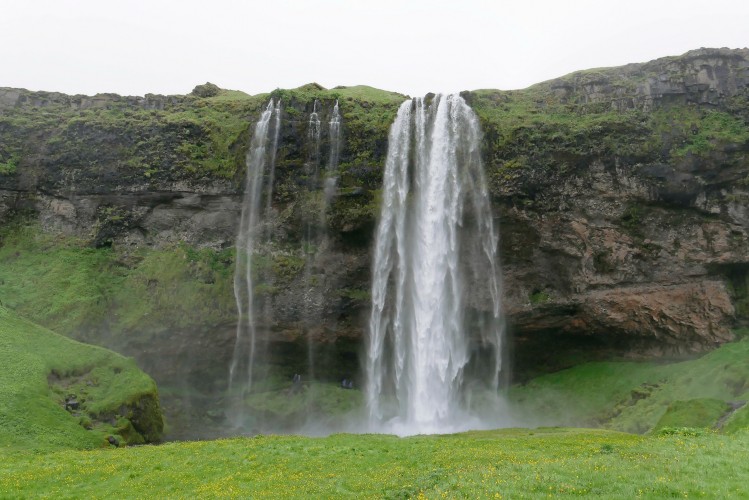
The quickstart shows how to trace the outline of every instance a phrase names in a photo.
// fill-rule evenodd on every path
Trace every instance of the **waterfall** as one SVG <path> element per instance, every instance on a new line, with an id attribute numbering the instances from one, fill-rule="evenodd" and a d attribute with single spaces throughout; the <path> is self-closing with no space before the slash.
<path id="1" fill-rule="evenodd" d="M 335 174 L 337 170 L 340 146 L 340 126 L 341 118 L 337 100 L 331 111 L 328 132 L 329 152 L 327 166 L 321 179 L 320 170 L 322 121 L 320 117 L 320 101 L 315 99 L 308 123 L 307 141 L 308 159 L 306 165 L 309 201 L 306 210 L 302 217 L 305 221 L 305 234 L 302 242 L 305 259 L 304 277 L 305 289 L 305 308 L 303 323 L 307 340 L 308 376 L 311 382 L 315 378 L 316 344 L 320 340 L 313 338 L 322 331 L 323 325 L 322 311 L 323 297 L 326 284 L 324 275 L 316 274 L 313 269 L 322 255 L 324 255 L 330 244 L 326 227 L 327 221 L 327 211 L 335 193 L 336 181 Z"/>
<path id="2" fill-rule="evenodd" d="M 265 217 L 270 217 L 272 208 L 272 200 L 273 188 L 275 180 L 275 165 L 281 125 L 281 103 L 279 99 L 274 108 L 273 113 L 275 117 L 274 130 L 270 154 L 270 161 L 267 187 Z M 268 227 L 269 231 L 273 229 L 271 226 Z M 269 239 L 270 234 L 266 235 Z"/>
<path id="3" fill-rule="evenodd" d="M 339 162 L 340 148 L 340 138 L 341 118 L 338 100 L 336 100 L 331 115 L 331 119 L 329 123 L 330 149 L 328 168 L 329 171 L 334 171 L 337 167 Z"/>
<path id="4" fill-rule="evenodd" d="M 310 145 L 310 163 L 314 170 L 315 180 L 318 176 L 321 132 L 321 122 L 318 111 L 319 105 L 319 101 L 316 99 L 313 104 L 313 110 L 310 115 L 308 127 L 308 138 Z"/>
<path id="5" fill-rule="evenodd" d="M 257 357 L 258 338 L 257 339 L 252 268 L 253 253 L 262 236 L 269 237 L 267 233 L 263 235 L 261 229 L 261 199 L 263 195 L 264 174 L 268 173 L 267 201 L 265 211 L 266 217 L 270 211 L 276 151 L 280 126 L 280 100 L 277 105 L 271 100 L 256 123 L 250 145 L 245 158 L 246 170 L 246 180 L 239 227 L 236 243 L 236 260 L 234 278 L 234 291 L 238 314 L 235 345 L 229 372 L 229 391 L 233 394 L 235 389 L 239 390 L 240 400 L 252 389 L 254 363 Z M 271 118 L 275 115 L 274 127 L 271 127 Z"/>
<path id="6" fill-rule="evenodd" d="M 502 319 L 497 244 L 480 154 L 480 127 L 476 116 L 462 98 L 456 95 L 438 96 L 431 99 L 418 98 L 403 103 L 391 128 L 384 176 L 381 214 L 377 229 L 372 276 L 371 307 L 366 362 L 366 397 L 371 429 L 392 431 L 402 434 L 451 431 L 472 426 L 469 389 L 481 384 L 496 393 L 501 365 Z M 467 312 L 469 294 L 472 301 L 487 304 L 480 319 L 469 323 Z M 482 375 L 470 381 L 466 368 L 471 363 L 478 365 Z"/>
<path id="7" fill-rule="evenodd" d="M 331 117 L 329 124 L 329 157 L 327 169 L 327 174 L 324 187 L 325 198 L 326 206 L 330 202 L 335 192 L 337 181 L 337 170 L 339 162 L 340 153 L 341 127 L 341 116 L 339 110 L 339 104 L 337 99 L 332 110 Z"/>

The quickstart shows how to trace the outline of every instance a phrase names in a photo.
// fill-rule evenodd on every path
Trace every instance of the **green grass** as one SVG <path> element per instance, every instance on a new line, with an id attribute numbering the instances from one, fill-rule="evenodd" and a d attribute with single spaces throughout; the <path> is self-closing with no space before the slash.
<path id="1" fill-rule="evenodd" d="M 475 431 L 456 435 L 401 438 L 383 435 L 334 435 L 323 439 L 288 436 L 263 436 L 204 442 L 171 443 L 167 445 L 83 452 L 67 451 L 41 455 L 21 453 L 5 455 L 0 462 L 0 491 L 9 496 L 144 498 L 148 497 L 336 498 L 345 497 L 370 498 L 522 498 L 590 496 L 610 498 L 698 497 L 725 498 L 746 495 L 749 478 L 749 433 L 727 436 L 710 433 L 699 435 L 679 434 L 646 437 L 603 431 L 560 429 Z"/>
<path id="2" fill-rule="evenodd" d="M 731 410 L 730 406 L 726 402 L 715 399 L 707 398 L 700 398 L 684 401 L 675 401 L 668 406 L 666 411 L 656 424 L 653 430 L 659 430 L 668 427 L 705 428 L 710 428 L 724 415 Z"/>
<path id="3" fill-rule="evenodd" d="M 144 330 L 153 331 L 163 331 L 175 328 L 183 328 L 198 324 L 219 324 L 226 321 L 233 321 L 236 313 L 232 289 L 233 263 L 233 250 L 218 252 L 208 249 L 197 250 L 186 245 L 177 246 L 153 251 L 141 250 L 133 266 L 126 270 L 120 287 L 111 294 L 112 311 L 116 316 L 113 327 L 115 332 Z"/>
<path id="4" fill-rule="evenodd" d="M 615 430 L 643 433 L 660 426 L 689 426 L 712 427 L 727 410 L 724 405 L 728 402 L 749 400 L 749 340 L 745 339 L 721 347 L 698 359 L 668 364 L 649 362 L 600 362 L 583 364 L 567 370 L 537 378 L 522 386 L 510 389 L 510 400 L 516 405 L 519 417 L 538 425 L 598 425 Z M 695 417 L 695 412 L 700 413 L 701 417 Z M 728 429 L 740 427 L 735 424 Z"/>
<path id="5" fill-rule="evenodd" d="M 158 440 L 162 424 L 155 383 L 130 360 L 102 348 L 82 344 L 59 335 L 23 319 L 4 307 L 0 307 L 0 416 L 0 449 L 25 449 L 42 450 L 60 448 L 94 448 L 106 445 L 105 436 L 119 433 L 122 439 L 137 442 L 146 437 L 151 440 Z M 72 394 L 81 404 L 80 414 L 76 415 L 63 409 L 65 398 Z M 133 423 L 140 427 L 143 435 L 131 432 Z M 92 430 L 86 430 L 81 424 L 88 426 L 91 422 Z M 133 411 L 143 414 L 134 416 Z"/>
<path id="6" fill-rule="evenodd" d="M 85 246 L 82 241 L 43 234 L 37 225 L 9 224 L 0 230 L 0 303 L 29 318 L 61 333 L 69 333 L 83 328 L 90 319 L 103 317 L 108 314 L 108 298 L 121 286 L 123 276 L 110 249 L 94 249 Z"/>
<path id="7" fill-rule="evenodd" d="M 222 251 L 198 249 L 182 244 L 155 250 L 143 249 L 119 252 L 110 248 L 91 248 L 85 241 L 74 238 L 44 234 L 36 224 L 18 221 L 0 229 L 0 302 L 25 317 L 63 334 L 86 340 L 99 338 L 107 332 L 115 334 L 163 331 L 168 327 L 233 322 L 236 313 L 232 289 L 233 249 Z"/>

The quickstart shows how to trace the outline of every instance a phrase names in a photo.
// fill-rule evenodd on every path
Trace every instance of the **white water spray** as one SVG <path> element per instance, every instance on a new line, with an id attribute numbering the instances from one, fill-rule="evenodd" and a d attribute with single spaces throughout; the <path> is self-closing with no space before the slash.
<path id="1" fill-rule="evenodd" d="M 372 303 L 366 364 L 366 399 L 371 430 L 403 434 L 449 432 L 481 426 L 470 407 L 468 387 L 479 384 L 496 392 L 500 373 L 502 328 L 499 268 L 496 253 L 497 238 L 494 229 L 480 154 L 480 128 L 476 116 L 460 96 L 435 96 L 430 102 L 421 98 L 403 103 L 391 128 L 384 178 L 382 208 L 377 230 L 371 293 Z M 466 325 L 466 302 L 467 288 L 473 296 L 484 296 L 492 304 L 478 322 L 478 331 L 469 331 Z M 468 380 L 464 372 L 469 363 L 481 363 L 476 372 L 484 374 L 481 380 Z M 471 357 L 478 351 L 489 352 L 490 364 Z"/>

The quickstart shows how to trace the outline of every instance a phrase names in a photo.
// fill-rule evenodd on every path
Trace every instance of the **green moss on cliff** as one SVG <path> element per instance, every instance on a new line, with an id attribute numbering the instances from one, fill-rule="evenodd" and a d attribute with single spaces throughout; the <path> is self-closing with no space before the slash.
<path id="1" fill-rule="evenodd" d="M 0 161 L 0 175 L 11 175 L 15 173 L 17 168 L 18 159 L 17 155 L 9 155 L 8 159 L 4 161 Z"/>
<path id="2" fill-rule="evenodd" d="M 644 97 L 636 87 L 649 78 L 655 78 L 657 69 L 626 74 L 617 67 L 581 72 L 518 91 L 478 90 L 464 94 L 480 118 L 485 135 L 484 146 L 489 180 L 493 194 L 536 200 L 562 179 L 582 173 L 595 161 L 625 170 L 648 164 L 667 164 L 677 169 L 683 167 L 685 159 L 698 159 L 708 168 L 719 169 L 741 164 L 744 156 L 736 153 L 749 147 L 749 116 L 741 109 L 747 95 L 739 94 L 710 105 L 698 104 L 677 92 L 677 99 L 655 96 L 649 105 L 634 102 Z"/>
<path id="3" fill-rule="evenodd" d="M 217 96 L 206 98 L 191 96 L 160 98 L 154 107 L 134 105 L 125 98 L 114 96 L 101 99 L 99 105 L 77 109 L 66 102 L 50 101 L 42 108 L 23 106 L 4 110 L 0 117 L 0 130 L 7 152 L 21 157 L 37 154 L 43 145 L 49 162 L 62 164 L 68 172 L 83 169 L 116 169 L 123 180 L 166 179 L 171 177 L 190 178 L 208 176 L 232 178 L 243 163 L 246 138 L 252 119 L 266 98 L 222 90 Z M 77 179 L 82 185 L 92 172 L 86 172 Z"/>
<path id="4" fill-rule="evenodd" d="M 198 249 L 182 244 L 157 250 L 142 249 L 131 252 L 121 252 L 108 248 L 91 249 L 84 241 L 67 237 L 55 237 L 42 233 L 38 225 L 21 223 L 5 226 L 0 233 L 0 302 L 37 322 L 66 335 L 104 342 L 108 333 L 116 337 L 124 333 L 153 332 L 206 324 L 213 325 L 235 320 L 235 307 L 232 289 L 233 249 L 221 251 Z M 109 345 L 122 343 L 125 339 L 109 338 Z"/>
<path id="5" fill-rule="evenodd" d="M 630 162 L 647 162 L 656 158 L 655 147 L 649 143 L 650 135 L 647 112 L 633 110 L 621 112 L 614 110 L 609 106 L 572 105 L 544 89 L 532 87 L 521 91 L 480 90 L 468 93 L 466 97 L 480 119 L 484 133 L 485 158 L 490 188 L 494 194 L 507 193 L 533 198 L 543 186 L 562 176 L 568 175 L 598 159 L 626 158 Z"/>
<path id="6" fill-rule="evenodd" d="M 197 325 L 215 325 L 233 319 L 235 312 L 233 293 L 233 254 L 231 250 L 217 252 L 210 249 L 197 250 L 186 245 L 178 245 L 158 250 L 142 250 L 128 257 L 131 261 L 119 286 L 110 296 L 110 312 L 115 318 L 109 322 L 114 333 L 128 331 L 136 332 L 140 330 L 152 332 L 186 328 Z"/>
<path id="7" fill-rule="evenodd" d="M 38 226 L 14 223 L 0 228 L 0 302 L 23 315 L 57 331 L 68 334 L 84 328 L 92 318 L 102 318 L 109 314 L 109 298 L 122 286 L 123 270 L 110 249 L 92 249 L 84 245 L 82 241 L 72 238 L 55 237 L 41 232 Z"/>
<path id="8" fill-rule="evenodd" d="M 689 155 L 705 158 L 709 157 L 711 153 L 722 150 L 727 147 L 742 146 L 749 141 L 749 127 L 741 118 L 722 110 L 700 108 L 695 104 L 685 106 L 672 106 L 656 110 L 648 115 L 648 125 L 651 130 L 650 147 L 654 149 L 659 149 L 663 157 L 677 161 Z"/>

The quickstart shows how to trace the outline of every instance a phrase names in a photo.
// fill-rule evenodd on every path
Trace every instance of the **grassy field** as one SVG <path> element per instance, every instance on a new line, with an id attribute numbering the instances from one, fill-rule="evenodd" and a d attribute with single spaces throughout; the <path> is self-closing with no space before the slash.
<path id="1" fill-rule="evenodd" d="M 510 406 L 524 424 L 594 425 L 647 433 L 640 436 L 602 429 L 538 428 L 472 432 L 454 435 L 408 437 L 338 434 L 323 439 L 294 436 L 262 436 L 199 442 L 176 442 L 163 445 L 100 449 L 108 432 L 126 438 L 133 426 L 124 421 L 93 421 L 88 431 L 85 417 L 107 414 L 139 394 L 156 392 L 152 382 L 129 361 L 108 351 L 74 342 L 25 320 L 0 307 L 0 400 L 0 498 L 31 497 L 77 498 L 82 497 L 282 497 L 286 498 L 355 497 L 396 498 L 423 497 L 507 498 L 589 496 L 612 498 L 694 497 L 723 498 L 749 496 L 749 409 L 746 405 L 731 414 L 735 404 L 749 400 L 749 338 L 726 345 L 698 359 L 671 364 L 622 362 L 590 363 L 533 380 L 509 391 Z M 61 401 L 71 391 L 88 400 L 80 417 L 63 410 Z"/>
<path id="2" fill-rule="evenodd" d="M 378 498 L 503 498 L 593 496 L 610 498 L 667 497 L 734 498 L 749 495 L 749 433 L 743 432 L 728 436 L 709 433 L 692 433 L 645 437 L 601 430 L 548 429 L 485 431 L 454 435 L 401 438 L 383 435 L 335 435 L 325 438 L 271 436 L 93 451 L 63 451 L 40 456 L 23 452 L 4 456 L 0 465 L 0 495 L 10 497 L 26 496 L 60 498 L 77 497 L 158 498 L 215 497 L 328 498 L 349 497 Z"/>
<path id="3" fill-rule="evenodd" d="M 626 432 L 642 433 L 665 426 L 700 427 L 713 427 L 731 411 L 729 404 L 741 405 L 749 399 L 749 338 L 727 344 L 697 359 L 673 363 L 641 362 L 603 362 L 589 363 L 537 378 L 524 385 L 511 388 L 509 397 L 518 419 L 533 425 L 566 425 L 599 426 Z M 749 406 L 744 406 L 724 422 L 726 431 L 745 426 L 749 410 Z"/>
<path id="4" fill-rule="evenodd" d="M 0 306 L 0 428 L 0 450 L 5 453 L 9 450 L 47 450 L 65 448 L 90 448 L 109 446 L 106 440 L 107 435 L 119 435 L 119 440 L 135 442 L 159 439 L 162 425 L 155 384 L 152 379 L 138 369 L 134 362 L 105 349 L 82 344 L 61 336 L 19 317 L 14 313 Z M 80 406 L 67 411 L 63 406 L 71 394 Z"/>

